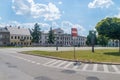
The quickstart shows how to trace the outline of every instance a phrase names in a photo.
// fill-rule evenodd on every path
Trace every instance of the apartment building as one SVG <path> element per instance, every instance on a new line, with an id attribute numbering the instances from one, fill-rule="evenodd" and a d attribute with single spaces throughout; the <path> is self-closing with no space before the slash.
<path id="1" fill-rule="evenodd" d="M 9 37 L 10 35 L 9 31 L 5 28 L 0 28 L 0 46 L 6 46 L 10 45 L 10 41 Z"/>
<path id="2" fill-rule="evenodd" d="M 32 39 L 29 29 L 25 28 L 18 27 L 6 26 L 8 27 L 4 27 L 10 32 L 10 45 L 15 46 L 31 46 L 31 39 Z"/>

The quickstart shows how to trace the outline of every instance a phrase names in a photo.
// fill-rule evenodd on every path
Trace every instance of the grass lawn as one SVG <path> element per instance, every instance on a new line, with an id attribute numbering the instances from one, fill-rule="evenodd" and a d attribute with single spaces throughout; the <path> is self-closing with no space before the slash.
<path id="1" fill-rule="evenodd" d="M 76 59 L 84 61 L 100 62 L 113 62 L 120 63 L 120 54 L 117 49 L 102 49 L 100 50 L 95 50 L 94 54 L 93 52 L 92 54 L 91 50 L 80 50 L 76 51 Z M 69 59 L 74 59 L 73 55 L 74 55 L 73 51 L 57 51 L 53 52 L 41 51 L 26 51 L 22 53 L 29 54 L 40 56 L 42 55 L 43 56 L 52 56 L 60 58 Z"/>

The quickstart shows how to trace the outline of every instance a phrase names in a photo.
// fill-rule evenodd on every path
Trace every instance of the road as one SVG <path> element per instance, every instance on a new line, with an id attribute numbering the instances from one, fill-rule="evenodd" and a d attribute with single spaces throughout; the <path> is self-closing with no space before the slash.
<path id="1" fill-rule="evenodd" d="M 52 51 L 56 49 L 54 48 L 45 47 L 39 48 L 40 47 L 34 48 L 36 47 L 32 48 L 32 47 L 30 48 L 4 48 L 0 49 L 0 80 L 120 80 L 120 65 L 114 65 L 98 64 L 94 64 L 82 63 L 78 65 L 73 65 L 74 63 L 72 62 L 59 60 L 46 58 L 42 57 L 35 56 L 29 55 L 27 55 L 19 53 L 20 51 L 33 50 L 47 50 Z M 73 48 L 59 48 L 59 50 L 70 50 Z M 76 48 L 79 49 L 91 49 L 89 48 Z M 98 49 L 100 49 L 99 47 Z"/>

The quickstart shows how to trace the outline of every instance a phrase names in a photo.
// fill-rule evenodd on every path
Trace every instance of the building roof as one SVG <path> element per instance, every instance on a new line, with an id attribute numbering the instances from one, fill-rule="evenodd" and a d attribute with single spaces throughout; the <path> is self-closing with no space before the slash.
<path id="1" fill-rule="evenodd" d="M 10 34 L 21 35 L 30 35 L 30 33 L 29 29 L 25 28 L 18 27 L 14 27 L 8 26 L 10 27 L 6 27 L 7 29 L 10 33 Z"/>
<path id="2" fill-rule="evenodd" d="M 6 28 L 0 27 L 0 32 L 9 32 Z"/>
<path id="3" fill-rule="evenodd" d="M 64 32 L 61 28 L 57 28 L 52 30 L 55 32 L 53 33 L 58 34 L 64 34 Z"/>

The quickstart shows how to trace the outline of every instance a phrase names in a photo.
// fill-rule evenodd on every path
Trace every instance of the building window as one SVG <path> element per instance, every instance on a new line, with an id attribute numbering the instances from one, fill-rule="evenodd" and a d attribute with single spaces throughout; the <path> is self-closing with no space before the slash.
<path id="1" fill-rule="evenodd" d="M 23 45 L 23 42 L 21 42 L 21 45 Z"/>
<path id="2" fill-rule="evenodd" d="M 11 42 L 11 45 L 13 45 L 13 42 Z"/>
<path id="3" fill-rule="evenodd" d="M 0 38 L 2 38 L 2 34 L 1 33 Z"/>
<path id="4" fill-rule="evenodd" d="M 11 39 L 13 39 L 13 36 L 11 36 Z"/>
<path id="5" fill-rule="evenodd" d="M 26 37 L 23 38 L 26 39 Z"/>
<path id="6" fill-rule="evenodd" d="M 18 45 L 20 45 L 20 42 L 18 42 Z"/>
<path id="7" fill-rule="evenodd" d="M 16 39 L 17 39 L 16 35 L 15 38 Z"/>
<path id="8" fill-rule="evenodd" d="M 27 37 L 27 41 L 29 38 L 30 37 Z"/>
<path id="9" fill-rule="evenodd" d="M 16 45 L 18 43 L 15 42 L 14 44 Z"/>
<path id="10" fill-rule="evenodd" d="M 32 40 L 32 37 L 30 37 L 30 40 Z"/>
<path id="11" fill-rule="evenodd" d="M 0 41 L 0 45 L 4 44 L 2 43 L 4 42 Z"/>
<path id="12" fill-rule="evenodd" d="M 4 38 L 6 39 L 7 37 L 5 34 Z"/>
<path id="13" fill-rule="evenodd" d="M 20 39 L 19 35 L 18 38 L 19 39 Z"/>
<path id="14" fill-rule="evenodd" d="M 21 39 L 23 39 L 23 36 L 21 36 Z"/>

